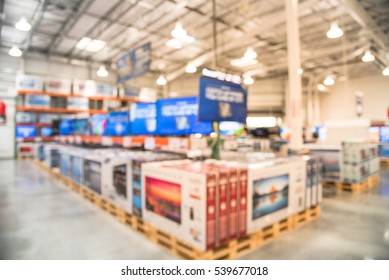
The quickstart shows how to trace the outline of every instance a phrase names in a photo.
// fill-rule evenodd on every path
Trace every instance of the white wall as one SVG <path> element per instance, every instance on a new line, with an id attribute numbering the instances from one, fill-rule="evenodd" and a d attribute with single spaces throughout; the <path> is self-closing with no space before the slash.
<path id="1" fill-rule="evenodd" d="M 320 93 L 320 108 L 321 122 L 323 123 L 328 120 L 345 119 L 350 119 L 357 118 L 356 109 L 356 99 L 355 92 L 360 91 L 364 93 L 363 102 L 363 113 L 361 117 L 372 120 L 383 120 L 387 119 L 387 111 L 389 107 L 389 77 L 381 76 L 371 76 L 343 82 L 337 82 L 334 86 L 329 87 L 330 93 Z"/>

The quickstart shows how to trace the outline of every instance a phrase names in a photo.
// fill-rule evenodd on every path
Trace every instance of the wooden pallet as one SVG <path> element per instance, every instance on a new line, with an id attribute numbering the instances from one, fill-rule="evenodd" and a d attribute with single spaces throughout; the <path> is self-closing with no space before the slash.
<path id="1" fill-rule="evenodd" d="M 33 155 L 17 155 L 17 159 L 21 160 L 22 159 L 33 159 Z"/>
<path id="2" fill-rule="evenodd" d="M 337 187 L 338 191 L 346 191 L 356 193 L 360 193 L 368 191 L 379 182 L 379 178 L 380 178 L 378 173 L 376 173 L 361 181 L 362 182 L 355 183 L 339 182 L 337 183 Z"/>
<path id="3" fill-rule="evenodd" d="M 204 252 L 197 249 L 176 237 L 145 222 L 137 216 L 130 214 L 110 201 L 104 198 L 85 187 L 77 184 L 60 174 L 58 170 L 52 170 L 48 168 L 40 162 L 35 162 L 43 169 L 61 181 L 66 186 L 97 206 L 134 230 L 142 234 L 148 239 L 173 255 L 183 259 L 198 260 L 210 260 L 235 259 L 256 249 L 274 240 L 280 236 L 304 225 L 315 220 L 320 216 L 321 211 L 320 204 L 291 216 L 286 219 L 279 221 L 256 232 L 241 238 L 232 240 L 221 246 L 215 249 L 209 250 Z"/>
<path id="4" fill-rule="evenodd" d="M 380 158 L 380 166 L 387 167 L 389 167 L 389 158 Z"/>

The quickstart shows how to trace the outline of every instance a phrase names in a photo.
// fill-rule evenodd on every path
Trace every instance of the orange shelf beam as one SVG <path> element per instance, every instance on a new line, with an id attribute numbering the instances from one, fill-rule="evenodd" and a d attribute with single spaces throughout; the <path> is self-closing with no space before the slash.
<path id="1" fill-rule="evenodd" d="M 68 113 L 72 114 L 79 113 L 100 114 L 106 113 L 109 111 L 103 110 L 81 110 L 75 109 L 57 108 L 53 108 L 37 107 L 33 107 L 17 106 L 16 109 L 18 111 L 32 112 L 49 113 Z"/>

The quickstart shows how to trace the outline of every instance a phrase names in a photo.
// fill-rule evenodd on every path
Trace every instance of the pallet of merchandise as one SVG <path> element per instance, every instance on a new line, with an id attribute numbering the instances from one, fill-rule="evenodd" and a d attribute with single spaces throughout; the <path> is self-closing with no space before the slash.
<path id="1" fill-rule="evenodd" d="M 369 176 L 369 177 L 365 179 L 360 182 L 353 183 L 349 182 L 341 182 L 337 183 L 337 189 L 340 191 L 350 191 L 354 193 L 360 193 L 365 192 L 369 190 L 379 182 L 379 175 L 380 174 L 376 173 Z"/>
<path id="2" fill-rule="evenodd" d="M 389 158 L 380 158 L 380 166 L 389 167 Z"/>
<path id="3" fill-rule="evenodd" d="M 156 227 L 145 222 L 140 218 L 134 215 L 128 213 L 110 201 L 104 198 L 85 187 L 77 184 L 65 177 L 57 171 L 52 170 L 39 161 L 35 161 L 38 165 L 65 184 L 68 187 L 103 210 L 116 218 L 121 222 L 129 226 L 134 230 L 142 234 L 151 241 L 167 251 L 173 255 L 183 259 L 198 260 L 219 260 L 224 259 L 233 260 L 258 248 L 276 239 L 282 235 L 300 227 L 315 220 L 320 216 L 321 210 L 320 204 L 277 222 L 258 231 L 241 238 L 232 240 L 217 248 L 203 252 L 197 249 L 171 234 L 165 232 Z"/>
<path id="4" fill-rule="evenodd" d="M 20 153 L 17 157 L 17 159 L 21 160 L 22 159 L 33 159 L 33 155 L 25 155 L 21 154 L 20 156 Z"/>

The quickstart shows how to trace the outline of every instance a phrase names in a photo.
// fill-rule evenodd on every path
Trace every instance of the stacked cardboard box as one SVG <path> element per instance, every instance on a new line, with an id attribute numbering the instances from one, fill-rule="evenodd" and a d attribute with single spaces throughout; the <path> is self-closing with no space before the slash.
<path id="1" fill-rule="evenodd" d="M 342 142 L 342 149 L 341 178 L 343 182 L 357 183 L 365 179 L 375 173 L 379 170 L 378 146 L 375 144 L 368 143 L 362 140 L 350 140 Z"/>

